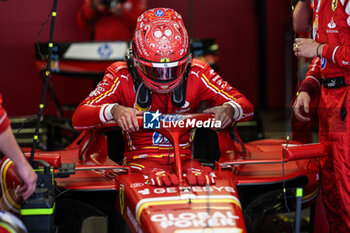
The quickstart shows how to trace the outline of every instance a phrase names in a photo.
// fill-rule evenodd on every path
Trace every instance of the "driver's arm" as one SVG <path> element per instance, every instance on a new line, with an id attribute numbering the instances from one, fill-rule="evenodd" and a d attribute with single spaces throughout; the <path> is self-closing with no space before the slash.
<path id="1" fill-rule="evenodd" d="M 133 83 L 126 78 L 128 74 L 126 64 L 121 62 L 117 62 L 108 67 L 104 77 L 97 86 L 83 102 L 79 105 L 75 111 L 72 119 L 72 123 L 75 129 L 79 130 L 96 127 L 97 126 L 112 120 L 120 121 L 120 119 L 124 122 L 135 122 L 131 120 L 132 116 L 136 118 L 132 108 L 122 106 L 127 104 L 126 100 L 132 91 L 133 89 Z M 137 125 L 133 124 L 133 127 L 137 129 Z M 127 111 L 132 115 L 126 115 Z M 124 116 L 125 120 L 122 119 Z"/>
<path id="2" fill-rule="evenodd" d="M 116 104 L 112 107 L 111 111 L 111 115 L 112 115 L 114 120 L 118 123 L 118 125 L 123 131 L 130 132 L 135 132 L 139 130 L 138 120 L 137 122 L 136 114 L 141 113 L 141 112 L 133 108 L 127 107 L 117 104 Z"/>
<path id="3" fill-rule="evenodd" d="M 229 126 L 233 123 L 235 110 L 229 103 L 224 103 L 223 105 L 217 106 L 207 109 L 202 112 L 207 113 L 213 113 L 215 116 L 216 120 L 220 121 L 221 123 L 221 127 L 218 129 L 223 129 Z"/>
<path id="4" fill-rule="evenodd" d="M 236 89 L 223 80 L 221 76 L 216 73 L 208 64 L 203 62 L 198 61 L 196 62 L 200 62 L 199 66 L 194 65 L 193 69 L 198 69 L 199 73 L 198 74 L 199 78 L 198 81 L 198 85 L 201 90 L 200 98 L 204 101 L 208 101 L 215 107 L 207 110 L 206 112 L 211 112 L 215 114 L 219 119 L 223 120 L 223 124 L 229 124 L 233 121 L 245 121 L 249 120 L 253 117 L 254 111 L 253 107 L 249 100 L 241 93 Z M 227 117 L 231 118 L 226 120 Z"/>

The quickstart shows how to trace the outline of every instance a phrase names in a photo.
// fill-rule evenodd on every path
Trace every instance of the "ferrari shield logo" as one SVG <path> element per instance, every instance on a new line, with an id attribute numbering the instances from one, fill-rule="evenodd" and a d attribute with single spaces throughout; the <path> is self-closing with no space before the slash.
<path id="1" fill-rule="evenodd" d="M 124 187 L 122 186 L 120 186 L 119 191 L 120 208 L 120 212 L 122 216 L 123 215 L 124 207 L 124 203 L 125 205 L 124 200 Z"/>
<path id="2" fill-rule="evenodd" d="M 162 63 L 166 63 L 170 62 L 170 59 L 168 58 L 162 58 L 160 62 Z"/>
<path id="3" fill-rule="evenodd" d="M 332 8 L 333 12 L 336 10 L 338 2 L 338 0 L 332 0 Z"/>

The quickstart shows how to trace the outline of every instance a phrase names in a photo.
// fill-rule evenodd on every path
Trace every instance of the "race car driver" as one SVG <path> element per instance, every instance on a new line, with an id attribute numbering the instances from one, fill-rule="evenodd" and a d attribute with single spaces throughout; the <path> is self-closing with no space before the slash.
<path id="1" fill-rule="evenodd" d="M 251 119 L 253 115 L 253 108 L 250 102 L 239 92 L 222 79 L 207 63 L 192 58 L 189 49 L 189 39 L 182 18 L 176 11 L 166 8 L 159 8 L 146 11 L 138 19 L 132 46 L 132 53 L 126 62 L 117 62 L 108 67 L 102 80 L 95 89 L 78 107 L 73 116 L 73 126 L 79 130 L 95 126 L 113 120 L 117 122 L 124 132 L 126 142 L 124 157 L 124 164 L 129 165 L 148 173 L 155 185 L 166 185 L 177 184 L 176 176 L 158 168 L 169 164 L 168 156 L 172 146 L 167 139 L 158 133 L 140 130 L 135 115 L 143 111 L 159 112 L 163 114 L 189 113 L 198 112 L 201 101 L 207 101 L 214 106 L 203 111 L 207 113 L 214 113 L 216 119 L 221 121 L 221 128 L 227 127 L 234 121 L 245 121 Z M 200 163 L 191 159 L 191 134 L 187 133 L 181 138 L 180 143 L 183 167 L 187 175 L 187 180 L 195 184 L 211 184 L 215 183 L 208 171 L 207 167 L 202 167 Z M 173 162 L 172 156 L 169 162 Z"/>
<path id="2" fill-rule="evenodd" d="M 350 182 L 349 178 L 350 166 L 350 120 L 348 114 L 350 103 L 349 88 L 350 82 L 350 0 L 339 1 L 333 0 L 314 0 L 313 17 L 313 39 L 308 39 L 296 38 L 293 50 L 296 55 L 305 57 L 314 58 L 309 68 L 306 79 L 302 83 L 299 96 L 297 98 L 294 110 L 296 116 L 299 120 L 306 121 L 311 119 L 305 115 L 309 112 L 310 99 L 320 90 L 320 97 L 318 109 L 319 125 L 319 138 L 320 142 L 327 146 L 330 155 L 322 162 L 322 183 L 323 201 L 325 205 L 330 227 L 330 232 L 350 232 Z"/>

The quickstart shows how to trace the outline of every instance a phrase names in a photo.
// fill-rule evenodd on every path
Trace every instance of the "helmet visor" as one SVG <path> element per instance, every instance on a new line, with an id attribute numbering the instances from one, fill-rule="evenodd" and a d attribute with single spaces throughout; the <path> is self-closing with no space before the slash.
<path id="1" fill-rule="evenodd" d="M 140 59 L 136 64 L 142 72 L 144 74 L 151 79 L 157 81 L 162 82 L 166 82 L 171 81 L 177 78 L 183 74 L 189 62 L 189 57 L 187 57 L 179 61 L 167 63 L 157 63 L 144 61 Z"/>

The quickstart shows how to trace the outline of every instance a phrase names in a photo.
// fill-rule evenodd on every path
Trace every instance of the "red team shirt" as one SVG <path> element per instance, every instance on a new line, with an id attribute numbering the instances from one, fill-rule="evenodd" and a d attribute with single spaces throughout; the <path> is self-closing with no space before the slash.
<path id="1" fill-rule="evenodd" d="M 146 109 L 141 109 L 135 102 L 136 94 L 133 81 L 125 62 L 117 62 L 108 67 L 103 79 L 84 101 L 77 108 L 73 116 L 73 126 L 79 130 L 90 128 L 109 121 L 113 119 L 110 111 L 115 103 L 143 111 L 159 111 L 164 114 L 189 113 L 198 112 L 201 101 L 206 101 L 215 106 L 221 105 L 228 102 L 235 110 L 234 117 L 234 121 L 245 121 L 251 119 L 253 115 L 253 108 L 250 102 L 241 93 L 224 81 L 218 74 L 213 71 L 207 63 L 193 59 L 187 82 L 186 99 L 185 104 L 181 107 L 175 107 L 172 103 L 171 98 L 171 94 L 162 94 L 152 93 L 152 103 L 150 107 Z M 137 133 L 123 133 L 126 140 L 125 157 L 132 159 L 150 157 L 157 157 L 168 156 L 169 147 L 170 147 L 168 140 L 158 133 L 140 129 Z M 191 154 L 191 134 L 189 133 L 182 137 L 180 144 L 182 154 Z"/>
<path id="2" fill-rule="evenodd" d="M 0 134 L 4 132 L 9 126 L 10 123 L 5 110 L 2 106 L 3 98 L 2 100 L 2 96 L 0 93 Z"/>
<path id="3" fill-rule="evenodd" d="M 328 43 L 323 47 L 322 54 L 322 58 L 318 57 L 314 58 L 304 81 L 302 85 L 302 89 L 312 94 L 316 90 L 320 88 L 322 78 L 339 77 L 344 76 L 347 84 L 350 84 L 350 76 L 349 74 L 350 66 L 350 9 L 349 0 L 330 1 L 320 0 L 314 0 L 313 5 L 313 30 L 312 34 L 315 40 L 319 43 Z"/>

